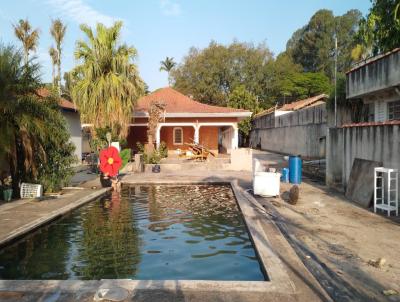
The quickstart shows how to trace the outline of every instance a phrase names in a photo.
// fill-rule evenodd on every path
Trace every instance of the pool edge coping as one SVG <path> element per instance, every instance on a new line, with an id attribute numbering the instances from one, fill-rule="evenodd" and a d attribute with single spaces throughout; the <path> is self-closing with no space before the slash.
<path id="1" fill-rule="evenodd" d="M 74 291 L 83 289 L 94 291 L 103 288 L 108 288 L 117 286 L 125 288 L 129 291 L 142 290 L 187 290 L 223 292 L 250 292 L 267 293 L 272 292 L 292 295 L 296 294 L 296 289 L 278 257 L 274 253 L 267 235 L 260 224 L 260 219 L 266 218 L 256 211 L 254 204 L 258 204 L 257 200 L 240 187 L 237 180 L 215 181 L 210 180 L 200 181 L 168 181 L 156 179 L 149 181 L 122 182 L 126 185 L 188 185 L 192 184 L 207 185 L 214 185 L 223 184 L 230 185 L 244 219 L 249 234 L 257 254 L 261 268 L 266 272 L 269 280 L 261 281 L 232 281 L 210 280 L 145 280 L 123 279 L 83 280 L 0 280 L 0 291 L 37 292 L 47 291 L 51 288 L 67 291 Z M 23 230 L 17 229 L 4 240 L 0 242 L 1 247 L 22 236 L 95 199 L 106 193 L 111 188 L 104 188 L 90 194 L 62 208 L 52 212 L 47 216 L 36 220 L 24 226 Z M 267 222 L 275 224 L 272 220 Z"/>

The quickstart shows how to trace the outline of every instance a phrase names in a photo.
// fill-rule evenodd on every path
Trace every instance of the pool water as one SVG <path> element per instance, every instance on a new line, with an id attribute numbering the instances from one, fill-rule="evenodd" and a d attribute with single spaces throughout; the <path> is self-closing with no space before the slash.
<path id="1" fill-rule="evenodd" d="M 79 279 L 84 280 L 99 279 L 180 280 L 265 280 L 241 214 L 230 186 L 222 185 L 199 185 L 161 186 L 136 186 L 124 187 L 120 194 L 114 192 L 77 210 L 0 251 L 0 279 Z"/>

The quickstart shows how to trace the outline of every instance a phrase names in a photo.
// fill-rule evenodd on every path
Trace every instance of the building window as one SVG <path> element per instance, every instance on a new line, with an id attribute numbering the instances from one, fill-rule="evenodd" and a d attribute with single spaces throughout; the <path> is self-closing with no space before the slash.
<path id="1" fill-rule="evenodd" d="M 173 128 L 173 144 L 176 145 L 182 145 L 183 143 L 183 129 L 180 127 L 177 127 Z"/>
<path id="2" fill-rule="evenodd" d="M 393 102 L 389 102 L 388 105 L 388 119 L 391 120 L 400 120 L 400 101 L 395 101 Z"/>

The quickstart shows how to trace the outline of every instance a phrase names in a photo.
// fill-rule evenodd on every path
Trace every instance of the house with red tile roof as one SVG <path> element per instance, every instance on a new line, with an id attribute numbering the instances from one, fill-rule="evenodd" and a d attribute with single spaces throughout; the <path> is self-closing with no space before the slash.
<path id="1" fill-rule="evenodd" d="M 196 142 L 206 147 L 215 152 L 230 153 L 230 150 L 238 148 L 238 140 L 239 136 L 238 127 L 238 122 L 246 118 L 251 116 L 252 112 L 246 110 L 215 106 L 201 103 L 169 87 L 165 87 L 157 90 L 150 94 L 139 99 L 133 113 L 133 121 L 130 125 L 130 129 L 127 141 L 129 146 L 135 150 L 138 142 L 143 144 L 147 143 L 147 133 L 149 114 L 149 110 L 152 104 L 156 102 L 164 105 L 163 121 L 157 127 L 155 140 L 158 147 L 161 142 L 165 142 L 169 151 L 173 152 L 178 149 L 183 150 L 187 149 L 186 143 Z"/>

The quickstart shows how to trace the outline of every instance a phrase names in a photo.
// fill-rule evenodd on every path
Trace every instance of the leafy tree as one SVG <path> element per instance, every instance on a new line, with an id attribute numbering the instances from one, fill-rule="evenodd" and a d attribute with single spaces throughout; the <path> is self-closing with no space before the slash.
<path id="1" fill-rule="evenodd" d="M 273 59 L 272 55 L 269 49 L 263 44 L 256 46 L 235 41 L 226 46 L 213 41 L 204 49 L 191 48 L 188 55 L 184 59 L 182 64 L 172 70 L 171 75 L 174 87 L 183 93 L 189 95 L 202 102 L 214 105 L 226 106 L 231 92 L 240 85 L 244 85 L 247 90 L 261 99 L 266 97 L 268 89 L 265 85 L 265 77 L 264 72 L 266 64 Z"/>
<path id="2" fill-rule="evenodd" d="M 258 99 L 258 97 L 247 90 L 244 85 L 240 85 L 235 88 L 229 96 L 228 106 L 233 108 L 250 110 L 254 114 L 258 113 L 260 110 Z M 238 124 L 240 132 L 241 132 L 245 141 L 245 145 L 247 143 L 249 134 L 251 130 L 251 125 L 252 117 L 248 117 L 240 122 Z"/>
<path id="3" fill-rule="evenodd" d="M 12 177 L 14 194 L 19 194 L 18 186 L 21 181 L 37 181 L 48 180 L 43 182 L 46 190 L 60 187 L 67 181 L 72 172 L 70 165 L 73 160 L 72 152 L 74 147 L 69 141 L 69 133 L 66 127 L 66 122 L 60 113 L 57 100 L 49 98 L 39 100 L 36 93 L 41 84 L 39 78 L 39 72 L 40 66 L 32 61 L 25 62 L 25 56 L 11 46 L 0 46 L 0 130 L 0 160 L 7 163 Z"/>
<path id="4" fill-rule="evenodd" d="M 375 55 L 381 52 L 386 52 L 400 46 L 400 15 L 399 10 L 400 4 L 398 0 L 371 0 L 372 6 L 367 16 L 360 21 L 360 30 L 357 35 L 356 39 L 358 45 L 353 54 L 356 59 L 364 58 L 370 55 Z"/>
<path id="5" fill-rule="evenodd" d="M 60 95 L 61 93 L 61 64 L 62 48 L 61 46 L 65 36 L 66 30 L 66 25 L 64 25 L 60 19 L 54 19 L 56 20 L 52 20 L 50 31 L 51 36 L 55 39 L 56 47 L 57 51 L 53 53 L 55 54 L 53 55 L 57 55 L 56 66 L 57 64 L 58 71 L 56 80 L 59 93 Z"/>
<path id="6" fill-rule="evenodd" d="M 176 62 L 174 62 L 174 58 L 173 57 L 169 58 L 168 55 L 165 60 L 160 62 L 161 68 L 160 66 L 160 71 L 166 71 L 168 74 L 168 79 L 170 85 L 170 73 L 172 69 L 176 66 Z"/>
<path id="7" fill-rule="evenodd" d="M 291 57 L 287 53 L 283 53 L 278 56 L 276 60 L 267 66 L 267 71 L 264 73 L 269 76 L 267 84 L 269 88 L 270 102 L 284 98 L 293 99 L 298 99 L 310 97 L 322 93 L 329 93 L 331 89 L 330 80 L 324 73 L 301 72 L 301 66 L 294 63 Z"/>
<path id="8" fill-rule="evenodd" d="M 357 10 L 351 10 L 341 16 L 334 16 L 332 12 L 324 9 L 316 12 L 311 18 L 308 24 L 296 31 L 288 42 L 286 49 L 289 55 L 293 57 L 295 63 L 299 64 L 308 72 L 324 72 L 329 78 L 333 79 L 333 71 L 334 41 L 336 35 L 338 42 L 338 71 L 344 71 L 350 67 L 352 61 L 351 54 L 351 50 L 355 47 L 354 37 L 358 29 L 358 24 L 362 14 Z"/>
<path id="9" fill-rule="evenodd" d="M 329 93 L 332 87 L 330 83 L 329 79 L 325 74 L 321 73 L 300 73 L 295 75 L 292 79 L 293 83 L 293 94 L 298 98 L 305 98 L 313 96 L 324 93 Z"/>
<path id="10" fill-rule="evenodd" d="M 21 42 L 23 44 L 24 54 L 25 65 L 27 65 L 29 60 L 29 52 L 34 51 L 35 51 L 38 44 L 39 35 L 39 31 L 40 30 L 36 29 L 33 30 L 28 20 L 29 19 L 22 20 L 24 19 L 20 19 L 18 23 L 13 25 L 14 29 L 14 32 L 16 36 Z"/>
<path id="11" fill-rule="evenodd" d="M 265 76 L 265 86 L 268 87 L 268 98 L 266 104 L 263 104 L 263 107 L 268 107 L 269 104 L 273 104 L 276 100 L 282 97 L 296 97 L 294 90 L 295 90 L 293 78 L 302 71 L 301 65 L 295 64 L 291 56 L 287 52 L 283 52 L 277 56 L 276 60 L 272 61 L 267 64 L 264 72 Z"/>
<path id="12" fill-rule="evenodd" d="M 87 37 L 87 41 L 81 40 L 77 42 L 75 53 L 75 58 L 81 62 L 73 69 L 72 74 L 74 78 L 72 82 L 72 98 L 81 112 L 81 116 L 84 122 L 93 124 L 95 128 L 101 128 L 110 127 L 113 133 L 119 137 L 126 137 L 128 130 L 128 125 L 131 121 L 133 107 L 136 101 L 144 92 L 144 87 L 143 82 L 139 75 L 136 65 L 132 62 L 136 56 L 136 48 L 119 43 L 120 32 L 122 26 L 122 22 L 116 22 L 113 26 L 107 27 L 99 23 L 96 27 L 96 32 L 86 25 L 81 25 L 80 27 Z"/>

